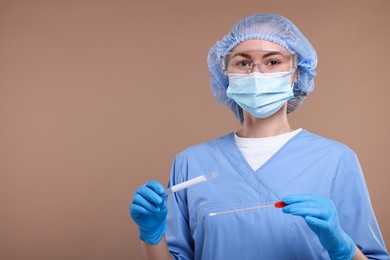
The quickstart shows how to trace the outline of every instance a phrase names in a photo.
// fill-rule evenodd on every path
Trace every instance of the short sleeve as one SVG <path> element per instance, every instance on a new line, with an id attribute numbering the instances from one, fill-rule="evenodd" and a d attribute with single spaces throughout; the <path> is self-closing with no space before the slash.
<path id="1" fill-rule="evenodd" d="M 185 190 L 169 194 L 167 199 L 168 209 L 167 224 L 166 237 L 169 249 L 175 259 L 193 259 L 194 253 L 193 249 L 194 245 L 189 226 L 189 213 L 186 193 Z M 188 180 L 186 163 L 180 155 L 177 155 L 172 166 L 169 186 Z"/>
<path id="2" fill-rule="evenodd" d="M 334 179 L 332 187 L 332 198 L 337 208 L 340 223 L 343 229 L 353 240 L 366 257 L 370 259 L 389 259 L 379 227 L 371 204 L 369 193 L 358 159 L 354 152 L 347 148 L 340 161 L 337 174 Z"/>

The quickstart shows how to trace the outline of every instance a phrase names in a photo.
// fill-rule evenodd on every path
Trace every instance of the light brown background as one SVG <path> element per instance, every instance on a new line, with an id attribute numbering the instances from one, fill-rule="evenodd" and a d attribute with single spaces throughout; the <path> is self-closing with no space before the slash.
<path id="1" fill-rule="evenodd" d="M 302 30 L 318 51 L 319 61 L 315 92 L 306 100 L 301 108 L 290 116 L 291 124 L 342 142 L 353 148 L 360 158 L 376 213 L 385 241 L 390 240 L 389 169 L 388 151 L 390 126 L 388 100 L 390 94 L 389 75 L 390 62 L 389 1 L 114 1 L 2 1 L 0 6 L 0 259 L 139 259 L 140 255 L 137 227 L 129 218 L 128 207 L 133 192 L 138 186 L 151 179 L 156 179 L 166 184 L 174 155 L 188 146 L 207 141 L 237 129 L 239 125 L 229 110 L 218 105 L 211 95 L 206 59 L 209 48 L 226 33 L 241 17 L 260 12 L 279 13 L 288 17 Z"/>

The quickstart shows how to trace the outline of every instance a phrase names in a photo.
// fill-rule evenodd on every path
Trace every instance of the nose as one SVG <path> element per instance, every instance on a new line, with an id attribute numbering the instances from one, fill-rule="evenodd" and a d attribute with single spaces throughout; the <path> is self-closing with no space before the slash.
<path id="1" fill-rule="evenodd" d="M 251 64 L 250 73 L 257 72 L 261 72 L 260 67 L 260 63 L 256 62 L 254 62 Z"/>

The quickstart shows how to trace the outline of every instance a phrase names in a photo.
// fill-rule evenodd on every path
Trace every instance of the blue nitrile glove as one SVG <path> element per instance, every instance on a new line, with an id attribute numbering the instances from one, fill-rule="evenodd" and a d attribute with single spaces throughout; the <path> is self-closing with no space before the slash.
<path id="1" fill-rule="evenodd" d="M 323 196 L 301 194 L 303 195 L 292 195 L 284 197 L 282 201 L 289 205 L 282 208 L 283 212 L 303 217 L 310 228 L 319 238 L 320 242 L 327 251 L 331 259 L 338 259 L 349 260 L 353 258 L 356 250 L 354 242 L 342 229 L 339 223 L 336 208 L 332 200 Z"/>
<path id="2" fill-rule="evenodd" d="M 140 237 L 145 243 L 154 245 L 160 242 L 165 232 L 166 226 L 167 206 L 164 197 L 164 188 L 158 181 L 152 180 L 139 188 L 135 193 L 131 205 L 130 210 L 131 218 L 137 223 L 140 233 Z"/>

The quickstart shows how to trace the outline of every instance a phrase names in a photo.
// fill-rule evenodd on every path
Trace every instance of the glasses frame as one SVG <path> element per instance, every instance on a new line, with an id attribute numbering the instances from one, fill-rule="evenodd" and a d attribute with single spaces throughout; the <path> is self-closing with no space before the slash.
<path id="1" fill-rule="evenodd" d="M 222 68 L 223 72 L 225 75 L 230 74 L 248 74 L 252 73 L 254 66 L 262 63 L 254 61 L 250 64 L 252 69 L 248 69 L 248 73 L 244 73 L 228 72 L 228 66 L 229 62 L 228 60 L 229 58 L 232 54 L 257 52 L 270 53 L 287 53 L 291 55 L 292 57 L 291 61 L 290 70 L 285 73 L 289 73 L 291 74 L 295 72 L 298 67 L 298 57 L 297 53 L 293 51 L 283 50 L 274 50 L 260 49 L 262 50 L 256 49 L 249 49 L 251 50 L 239 51 L 235 51 L 229 52 L 222 56 Z M 275 73 L 267 73 L 261 72 L 260 68 L 259 66 L 260 73 L 264 75 L 270 75 L 270 76 Z M 277 73 L 279 72 L 274 72 Z"/>

